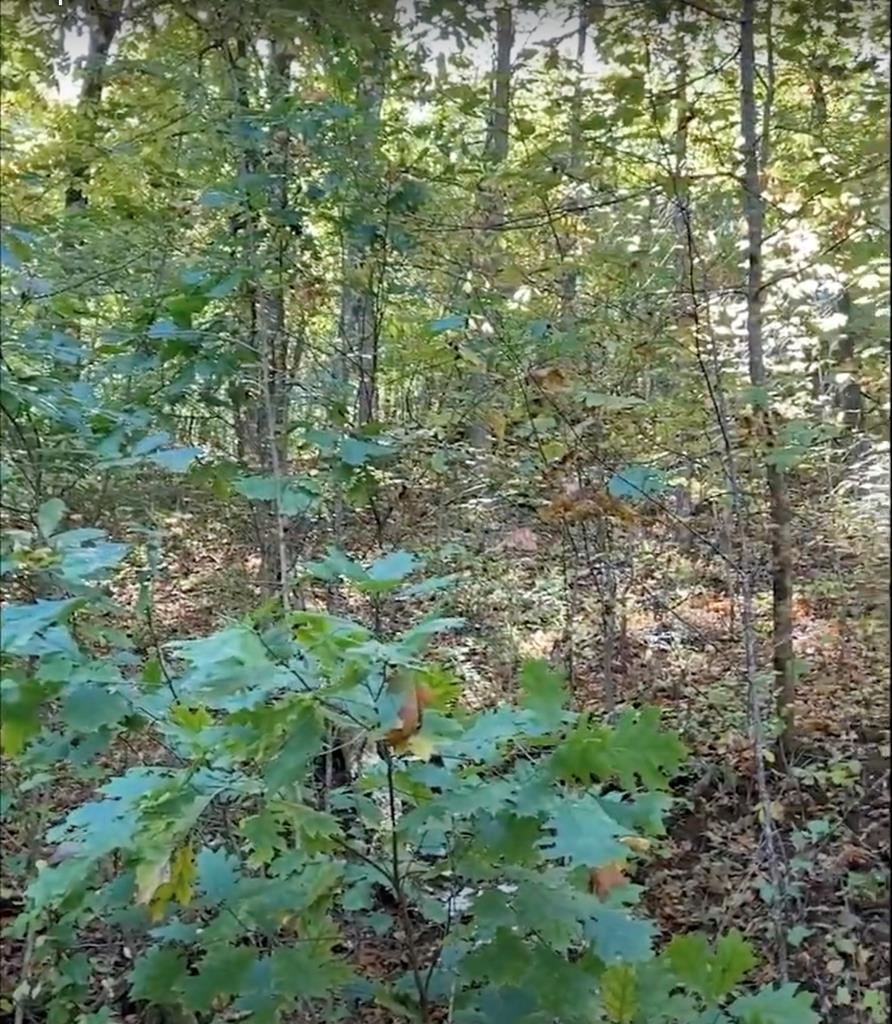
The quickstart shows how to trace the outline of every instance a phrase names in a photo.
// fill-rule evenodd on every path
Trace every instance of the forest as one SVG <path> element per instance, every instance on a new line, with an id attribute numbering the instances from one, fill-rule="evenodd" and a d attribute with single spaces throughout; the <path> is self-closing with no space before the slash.
<path id="1" fill-rule="evenodd" d="M 0 1 L 1 345 L 0 362 L 0 765 L 0 1020 L 25 1024 L 885 1024 L 890 1000 L 889 425 L 889 9 L 876 0 L 5 0 Z"/>

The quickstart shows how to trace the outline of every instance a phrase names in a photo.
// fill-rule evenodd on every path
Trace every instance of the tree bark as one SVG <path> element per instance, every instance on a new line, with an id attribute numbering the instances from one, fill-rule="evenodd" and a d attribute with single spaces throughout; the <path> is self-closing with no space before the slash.
<path id="1" fill-rule="evenodd" d="M 495 15 L 496 49 L 492 95 L 487 140 L 487 154 L 494 163 L 501 163 L 507 158 L 509 150 L 511 84 L 511 56 L 514 36 L 513 15 L 511 7 L 507 5 L 501 5 Z"/>
<path id="2" fill-rule="evenodd" d="M 502 3 L 495 12 L 495 52 L 493 64 L 491 95 L 484 155 L 494 167 L 505 161 L 509 153 L 510 139 L 511 59 L 514 36 L 514 25 L 512 7 Z M 500 223 L 504 216 L 504 201 L 497 189 L 494 193 L 481 195 L 479 205 L 485 228 Z M 467 439 L 474 448 L 483 449 L 489 447 L 490 431 L 481 416 L 470 421 L 467 430 Z M 469 375 L 469 389 L 478 406 L 484 402 L 487 381 L 485 372 L 475 372 Z M 492 269 L 497 272 L 499 261 L 495 259 Z"/>
<path id="3" fill-rule="evenodd" d="M 342 348 L 342 375 L 345 381 L 350 379 L 355 368 L 357 379 L 354 413 L 354 424 L 361 429 L 376 418 L 378 405 L 378 350 L 380 321 L 374 273 L 375 240 L 353 234 L 345 240 L 343 259 L 343 280 L 339 323 Z M 360 77 L 356 100 L 363 122 L 358 138 L 357 166 L 361 177 L 367 184 L 370 173 L 378 161 L 378 142 L 381 112 L 385 91 L 396 12 L 396 0 L 388 0 L 382 5 L 380 26 L 370 25 L 370 29 L 381 33 L 384 40 Z M 357 188 L 369 187 L 361 180 L 357 184 Z M 364 204 L 359 202 L 356 210 L 361 210 Z"/>
<path id="4" fill-rule="evenodd" d="M 264 157 L 253 144 L 245 144 L 240 155 L 240 171 L 246 176 L 264 169 L 270 175 L 269 198 L 270 222 L 265 227 L 247 206 L 235 229 L 242 233 L 247 258 L 254 264 L 245 292 L 248 307 L 250 345 L 256 355 L 256 370 L 244 381 L 230 386 L 239 455 L 249 471 L 272 477 L 276 483 L 276 496 L 272 505 L 268 502 L 255 502 L 253 512 L 261 563 L 260 573 L 263 593 L 280 596 L 286 611 L 290 605 L 288 574 L 290 559 L 287 540 L 287 522 L 281 502 L 288 471 L 287 437 L 290 412 L 290 365 L 285 303 L 286 247 L 278 222 L 288 206 L 288 134 L 283 130 L 274 134 L 269 156 Z M 266 71 L 270 106 L 286 95 L 290 85 L 290 50 L 275 39 L 270 42 L 270 56 Z M 241 35 L 236 41 L 236 54 L 232 67 L 235 83 L 235 105 L 240 117 L 251 117 L 252 106 L 247 71 L 249 53 L 248 40 Z"/>
<path id="5" fill-rule="evenodd" d="M 747 270 L 746 289 L 747 312 L 746 323 L 750 383 L 761 397 L 756 410 L 764 437 L 770 442 L 773 437 L 773 417 L 767 393 L 767 376 L 764 358 L 762 297 L 763 283 L 762 255 L 764 228 L 764 208 L 761 186 L 760 154 L 755 95 L 755 0 L 743 0 L 740 64 L 741 74 L 741 125 L 744 153 L 744 212 L 747 228 Z M 791 513 L 784 472 L 777 465 L 767 464 L 765 468 L 770 510 L 773 605 L 773 663 L 777 712 L 781 720 L 781 742 L 787 749 L 794 739 L 795 664 L 792 637 L 792 558 L 790 529 Z M 762 117 L 763 148 L 770 124 Z"/>
<path id="6" fill-rule="evenodd" d="M 860 430 L 863 424 L 863 400 L 859 380 L 855 330 L 854 325 L 853 306 L 848 288 L 844 287 L 838 302 L 838 310 L 846 319 L 834 348 L 833 359 L 835 369 L 833 395 L 834 406 L 841 411 L 843 423 L 849 430 Z"/>
<path id="7" fill-rule="evenodd" d="M 570 141 L 569 170 L 571 178 L 575 183 L 581 176 L 583 161 L 582 130 L 581 131 L 584 63 L 589 26 L 599 20 L 603 12 L 603 0 L 579 0 L 576 40 L 576 62 L 574 90 L 570 114 Z M 575 310 L 578 280 L 578 272 L 574 266 L 563 277 L 561 294 L 561 325 L 564 330 L 573 329 L 575 318 Z M 569 242 L 563 255 L 573 257 L 577 247 L 575 235 L 569 231 Z"/>
<path id="8" fill-rule="evenodd" d="M 122 0 L 93 0 L 86 5 L 88 32 L 88 48 L 83 80 L 78 102 L 78 113 L 85 119 L 88 126 L 87 143 L 93 144 L 97 127 L 97 114 L 104 86 L 104 77 L 112 44 L 122 21 Z M 65 212 L 76 212 L 87 207 L 86 186 L 89 180 L 90 162 L 82 157 L 71 164 L 65 196 Z"/>

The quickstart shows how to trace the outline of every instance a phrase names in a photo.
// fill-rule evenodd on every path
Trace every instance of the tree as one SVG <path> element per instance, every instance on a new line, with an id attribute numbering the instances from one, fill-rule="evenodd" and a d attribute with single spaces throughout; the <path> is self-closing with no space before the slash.
<path id="1" fill-rule="evenodd" d="M 755 94 L 755 0 L 744 0 L 742 15 L 741 54 L 741 127 L 744 157 L 744 210 L 747 227 L 746 331 L 750 382 L 754 389 L 754 406 L 765 439 L 770 446 L 777 432 L 770 398 L 762 335 L 762 308 L 764 284 L 762 271 L 763 221 L 762 186 L 764 167 L 760 168 L 760 155 Z M 792 603 L 793 597 L 791 536 L 790 531 L 791 513 L 784 470 L 775 462 L 769 462 L 765 469 L 770 502 L 773 610 L 773 659 L 777 705 L 782 724 L 782 742 L 789 748 L 794 736 L 795 662 L 793 647 Z M 770 109 L 766 108 L 761 125 L 762 147 L 767 152 Z"/>

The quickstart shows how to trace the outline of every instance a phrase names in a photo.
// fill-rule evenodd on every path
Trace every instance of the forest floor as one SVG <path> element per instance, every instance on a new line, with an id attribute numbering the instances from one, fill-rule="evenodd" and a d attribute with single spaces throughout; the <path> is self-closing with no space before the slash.
<path id="1" fill-rule="evenodd" d="M 821 1018 L 833 1024 L 877 1024 L 886 1019 L 889 993 L 889 710 L 888 611 L 883 550 L 866 551 L 863 535 L 845 541 L 830 522 L 823 541 L 812 524 L 799 534 L 795 646 L 802 665 L 796 712 L 799 740 L 788 764 L 769 764 L 771 812 L 782 841 L 787 897 L 782 917 L 789 977 L 814 992 Z M 707 566 L 679 553 L 671 538 L 645 527 L 621 550 L 636 550 L 637 565 L 624 564 L 618 587 L 618 613 L 610 670 L 618 706 L 657 704 L 691 749 L 689 768 L 673 789 L 679 800 L 666 836 L 632 881 L 644 887 L 644 907 L 664 935 L 699 929 L 712 936 L 734 926 L 751 939 L 762 954 L 761 980 L 778 979 L 778 950 L 745 709 L 739 633 L 717 558 Z M 575 706 L 603 711 L 605 660 L 599 581 L 578 572 L 568 581 L 568 545 L 578 540 L 526 509 L 497 501 L 465 504 L 422 529 L 407 502 L 398 512 L 388 546 L 419 547 L 407 538 L 422 536 L 433 567 L 459 576 L 449 609 L 465 617 L 469 626 L 436 652 L 462 679 L 466 701 L 478 707 L 512 694 L 515 669 L 523 657 L 545 657 L 570 668 Z M 156 589 L 156 628 L 161 639 L 200 635 L 249 610 L 258 593 L 248 523 L 221 510 L 219 517 L 208 513 L 206 496 L 197 496 L 174 512 L 157 512 L 165 527 L 165 572 Z M 5 826 L 2 912 L 6 926 L 20 904 L 14 852 L 25 840 Z M 356 955 L 375 973 L 405 969 L 385 940 L 358 935 Z M 22 943 L 6 942 L 1 988 L 7 997 L 20 979 Z M 55 790 L 52 813 L 60 815 L 86 794 L 76 787 Z M 106 952 L 109 976 L 122 977 L 128 966 L 121 950 Z M 126 532 L 130 511 L 119 506 L 109 529 Z M 132 600 L 135 589 L 125 584 L 117 596 Z M 377 1011 L 363 1021 L 389 1021 Z M 765 613 L 768 597 L 762 592 L 758 608 Z"/>

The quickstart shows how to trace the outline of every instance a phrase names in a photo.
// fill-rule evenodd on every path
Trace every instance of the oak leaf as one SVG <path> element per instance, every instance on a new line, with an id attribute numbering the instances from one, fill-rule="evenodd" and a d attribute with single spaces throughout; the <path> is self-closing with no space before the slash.
<path id="1" fill-rule="evenodd" d="M 604 900 L 612 890 L 629 884 L 623 870 L 623 863 L 616 861 L 590 871 L 589 886 L 589 891 L 597 895 L 599 899 Z"/>
<path id="2" fill-rule="evenodd" d="M 423 709 L 431 703 L 433 696 L 429 688 L 423 684 L 400 682 L 395 685 L 402 694 L 402 702 L 399 713 L 400 725 L 386 733 L 385 742 L 394 749 L 398 751 L 405 749 L 408 740 L 420 730 L 423 718 Z"/>

